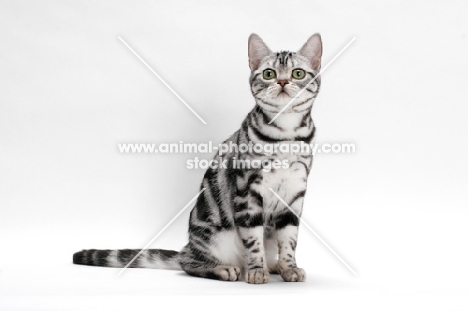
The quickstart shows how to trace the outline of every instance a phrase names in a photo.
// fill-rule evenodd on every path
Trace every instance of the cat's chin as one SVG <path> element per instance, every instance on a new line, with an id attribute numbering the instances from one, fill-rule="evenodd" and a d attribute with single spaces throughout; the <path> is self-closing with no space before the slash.
<path id="1" fill-rule="evenodd" d="M 284 92 L 280 92 L 277 96 L 278 99 L 282 99 L 289 98 L 287 99 L 291 98 L 287 93 L 283 91 Z"/>
<path id="2" fill-rule="evenodd" d="M 291 98 L 290 96 L 283 92 L 281 93 L 283 94 L 279 94 L 275 97 L 272 97 L 271 96 L 269 100 L 262 100 L 260 104 L 259 104 L 262 108 L 265 112 L 266 111 L 273 113 L 277 113 L 286 105 L 290 102 Z"/>

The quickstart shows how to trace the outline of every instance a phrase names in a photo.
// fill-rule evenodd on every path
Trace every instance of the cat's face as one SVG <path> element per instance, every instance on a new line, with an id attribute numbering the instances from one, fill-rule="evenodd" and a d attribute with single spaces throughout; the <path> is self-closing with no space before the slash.
<path id="1" fill-rule="evenodd" d="M 256 100 L 258 105 L 265 111 L 277 113 L 292 100 L 299 92 L 300 94 L 289 106 L 283 113 L 300 112 L 308 110 L 312 107 L 313 99 L 317 96 L 320 86 L 320 77 L 316 78 L 309 86 L 309 82 L 319 73 L 322 48 L 320 36 L 317 34 L 311 37 L 303 47 L 297 52 L 292 52 L 286 51 L 275 53 L 271 52 L 269 49 L 257 35 L 254 34 L 249 37 L 249 63 L 251 70 L 250 84 L 252 93 Z"/>

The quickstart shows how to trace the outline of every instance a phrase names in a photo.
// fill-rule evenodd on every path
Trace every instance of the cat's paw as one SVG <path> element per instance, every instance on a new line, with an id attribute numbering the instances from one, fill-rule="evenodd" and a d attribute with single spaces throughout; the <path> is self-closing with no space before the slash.
<path id="1" fill-rule="evenodd" d="M 220 280 L 227 281 L 236 281 L 239 279 L 240 273 L 241 271 L 239 267 L 231 266 L 218 266 L 214 269 L 214 273 L 218 276 Z"/>
<path id="2" fill-rule="evenodd" d="M 301 282 L 305 281 L 306 275 L 305 271 L 303 269 L 299 268 L 290 268 L 292 269 L 285 270 L 281 272 L 281 276 L 285 282 Z"/>
<path id="3" fill-rule="evenodd" d="M 251 269 L 247 271 L 246 280 L 248 283 L 253 284 L 260 284 L 267 283 L 269 280 L 269 273 L 267 269 L 259 268 L 255 269 Z"/>

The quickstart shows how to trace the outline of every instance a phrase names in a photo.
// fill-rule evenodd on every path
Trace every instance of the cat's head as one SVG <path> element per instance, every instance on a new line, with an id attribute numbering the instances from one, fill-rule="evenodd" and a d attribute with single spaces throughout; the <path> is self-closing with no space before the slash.
<path id="1" fill-rule="evenodd" d="M 285 51 L 277 52 L 272 52 L 258 35 L 252 34 L 249 38 L 248 48 L 249 60 L 249 64 L 251 71 L 250 83 L 252 93 L 255 98 L 258 105 L 265 111 L 277 113 L 285 106 L 300 92 L 304 90 L 289 106 L 283 113 L 307 111 L 312 107 L 313 100 L 317 96 L 320 86 L 320 76 L 309 85 L 309 83 L 320 71 L 322 51 L 322 42 L 319 34 L 312 35 L 298 52 Z"/>

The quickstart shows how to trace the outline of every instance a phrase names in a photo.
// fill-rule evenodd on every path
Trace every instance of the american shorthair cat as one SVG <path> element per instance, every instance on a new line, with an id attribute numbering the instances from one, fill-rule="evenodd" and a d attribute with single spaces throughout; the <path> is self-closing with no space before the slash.
<path id="1" fill-rule="evenodd" d="M 170 250 L 146 249 L 129 267 L 136 268 L 181 269 L 193 276 L 228 281 L 243 279 L 248 283 L 259 284 L 268 282 L 270 273 L 278 273 L 286 282 L 300 282 L 305 280 L 305 271 L 297 266 L 295 257 L 299 220 L 297 216 L 301 215 L 308 177 L 312 163 L 312 154 L 296 154 L 277 152 L 267 155 L 251 151 L 242 153 L 237 150 L 231 150 L 221 155 L 228 163 L 227 168 L 208 168 L 201 184 L 202 192 L 191 212 L 189 223 L 189 243 L 179 252 Z M 311 143 L 315 129 L 311 116 L 311 109 L 320 88 L 319 70 L 321 65 L 322 45 L 320 34 L 312 35 L 298 52 L 284 51 L 273 53 L 257 34 L 251 34 L 248 43 L 249 66 L 251 70 L 250 85 L 256 105 L 243 121 L 241 127 L 224 143 L 245 144 L 252 142 L 256 144 L 282 143 L 286 144 Z M 140 249 L 106 250 L 89 249 L 75 253 L 72 260 L 76 264 L 112 267 L 124 267 L 139 253 Z M 268 170 L 232 167 L 233 158 L 237 160 L 288 160 L 289 167 Z M 279 112 L 301 91 L 300 95 L 278 116 Z M 272 191 L 284 200 L 290 207 L 284 205 Z"/>

